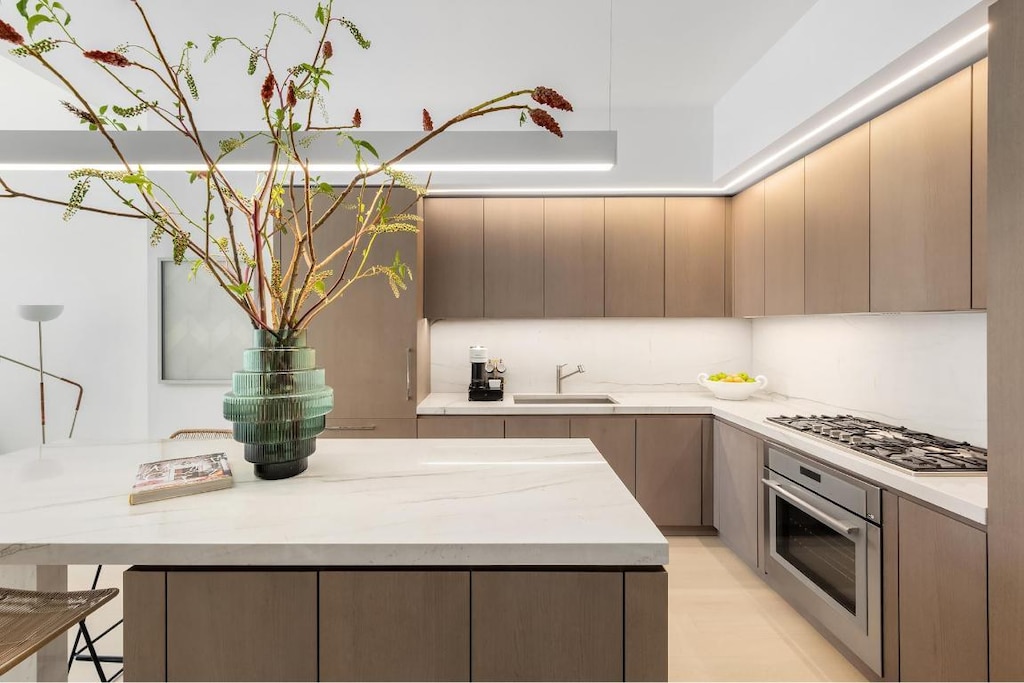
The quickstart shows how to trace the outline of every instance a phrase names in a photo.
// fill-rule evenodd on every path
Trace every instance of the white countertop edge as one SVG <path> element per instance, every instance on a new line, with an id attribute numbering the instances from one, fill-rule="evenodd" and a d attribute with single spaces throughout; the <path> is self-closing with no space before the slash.
<path id="1" fill-rule="evenodd" d="M 609 393 L 618 403 L 591 405 L 516 405 L 511 400 L 490 402 L 469 402 L 464 394 L 432 393 L 419 405 L 417 412 L 419 416 L 442 415 L 516 416 L 543 415 L 635 415 L 694 414 L 713 415 L 779 444 L 789 447 L 854 474 L 982 525 L 987 524 L 987 477 L 974 475 L 952 476 L 913 476 L 862 455 L 766 422 L 767 416 L 818 413 L 823 412 L 821 404 L 756 396 L 746 401 L 730 401 L 718 400 L 703 392 L 679 394 L 639 393 Z M 845 414 L 854 411 L 837 409 L 832 411 Z"/>

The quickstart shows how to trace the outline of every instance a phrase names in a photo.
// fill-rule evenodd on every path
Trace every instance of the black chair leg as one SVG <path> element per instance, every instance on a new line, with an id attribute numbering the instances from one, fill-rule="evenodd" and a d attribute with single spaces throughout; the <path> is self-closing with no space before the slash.
<path id="1" fill-rule="evenodd" d="M 109 683 L 103 670 L 100 658 L 95 649 L 93 641 L 90 636 L 84 620 L 79 623 L 79 627 L 85 641 L 86 646 L 94 663 L 99 679 L 102 683 Z"/>
<path id="2" fill-rule="evenodd" d="M 74 643 L 71 649 L 68 664 L 69 673 L 74 661 L 92 661 L 101 683 L 108 683 L 118 678 L 123 672 L 123 656 L 105 656 L 97 654 L 96 644 L 105 636 L 123 623 L 123 619 L 118 621 L 94 638 L 90 635 L 84 620 L 79 623 Z M 121 663 L 122 667 L 108 679 L 102 667 L 102 663 Z M 103 565 L 97 565 L 92 584 L 92 590 L 95 590 L 98 584 Z M 84 639 L 85 643 L 84 647 L 79 647 L 80 642 Z"/>

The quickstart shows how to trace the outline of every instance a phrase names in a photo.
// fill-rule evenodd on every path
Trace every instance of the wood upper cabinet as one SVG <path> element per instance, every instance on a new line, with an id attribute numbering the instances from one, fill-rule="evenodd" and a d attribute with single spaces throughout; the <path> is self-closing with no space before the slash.
<path id="1" fill-rule="evenodd" d="M 636 478 L 635 437 L 636 419 L 608 416 L 579 417 L 574 415 L 570 419 L 570 437 L 575 438 L 589 438 L 630 491 L 635 494 L 636 488 Z"/>
<path id="2" fill-rule="evenodd" d="M 761 316 L 765 314 L 765 203 L 764 182 L 759 182 L 733 197 L 731 201 L 732 233 L 733 317 Z"/>
<path id="3" fill-rule="evenodd" d="M 972 309 L 987 309 L 988 252 L 987 247 L 988 169 L 988 58 L 973 64 L 972 73 L 972 194 Z"/>
<path id="4" fill-rule="evenodd" d="M 664 221 L 665 199 L 653 197 L 614 197 L 605 199 L 605 316 L 662 317 L 665 313 L 665 242 Z"/>
<path id="5" fill-rule="evenodd" d="M 714 524 L 722 541 L 752 568 L 759 565 L 759 540 L 760 519 L 758 514 L 762 456 L 760 451 L 764 442 L 748 433 L 716 420 L 714 424 Z"/>
<path id="6" fill-rule="evenodd" d="M 484 318 L 544 318 L 544 200 L 540 198 L 485 198 L 484 203 L 484 256 L 483 260 L 484 292 Z"/>
<path id="7" fill-rule="evenodd" d="M 448 318 L 482 318 L 484 313 L 484 200 L 480 198 L 429 198 L 424 201 L 423 250 L 424 316 L 431 319 Z"/>
<path id="8" fill-rule="evenodd" d="M 805 274 L 804 287 L 804 311 L 808 314 L 868 312 L 869 308 L 870 132 L 866 123 L 805 157 L 804 192 L 805 221 L 804 234 Z"/>
<path id="9" fill-rule="evenodd" d="M 544 316 L 550 318 L 599 317 L 604 315 L 605 257 L 604 249 L 605 229 L 605 199 L 601 197 L 579 198 L 544 198 Z"/>
<path id="10" fill-rule="evenodd" d="M 665 317 L 721 317 L 725 315 L 725 264 L 726 260 L 725 239 L 726 234 L 725 197 L 672 197 L 665 199 Z"/>
<path id="11" fill-rule="evenodd" d="M 804 160 L 801 159 L 766 179 L 764 185 L 764 315 L 788 315 L 804 313 Z"/>
<path id="12" fill-rule="evenodd" d="M 899 679 L 910 681 L 988 681 L 987 541 L 985 532 L 900 497 L 898 514 L 899 534 Z"/>
<path id="13" fill-rule="evenodd" d="M 971 308 L 971 153 L 972 81 L 969 67 L 870 122 L 870 193 L 871 311 L 912 311 L 965 310 Z"/>
<path id="14" fill-rule="evenodd" d="M 636 426 L 636 498 L 655 524 L 662 526 L 700 526 L 702 522 L 702 417 L 637 417 Z"/>

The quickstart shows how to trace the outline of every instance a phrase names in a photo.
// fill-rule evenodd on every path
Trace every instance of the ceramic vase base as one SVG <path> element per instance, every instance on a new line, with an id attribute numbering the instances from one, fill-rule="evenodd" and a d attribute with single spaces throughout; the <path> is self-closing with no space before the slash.
<path id="1" fill-rule="evenodd" d="M 270 480 L 275 480 L 289 478 L 300 474 L 306 470 L 308 466 L 308 458 L 305 457 L 300 459 L 280 463 L 258 464 L 254 464 L 254 470 L 257 477 L 261 479 Z"/>

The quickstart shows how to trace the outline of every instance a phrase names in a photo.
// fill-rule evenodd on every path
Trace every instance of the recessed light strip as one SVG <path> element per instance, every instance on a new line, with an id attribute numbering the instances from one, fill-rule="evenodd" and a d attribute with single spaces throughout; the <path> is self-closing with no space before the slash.
<path id="1" fill-rule="evenodd" d="M 609 163 L 555 163 L 551 164 L 537 163 L 438 163 L 434 164 L 396 164 L 395 168 L 410 172 L 535 172 L 603 172 L 611 170 L 615 164 Z M 102 171 L 123 171 L 125 166 L 117 164 L 80 164 L 68 162 L 42 163 L 0 163 L 0 171 L 72 171 L 80 168 L 87 167 Z M 189 171 L 206 171 L 207 167 L 201 164 L 175 163 L 149 163 L 142 166 L 148 172 Z M 266 163 L 221 163 L 219 169 L 226 172 L 266 171 L 267 167 Z M 312 163 L 309 170 L 316 172 L 357 172 L 358 168 L 353 164 L 324 164 Z"/>

